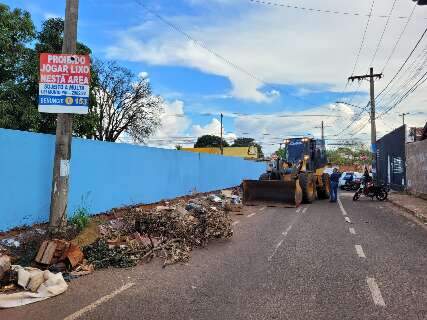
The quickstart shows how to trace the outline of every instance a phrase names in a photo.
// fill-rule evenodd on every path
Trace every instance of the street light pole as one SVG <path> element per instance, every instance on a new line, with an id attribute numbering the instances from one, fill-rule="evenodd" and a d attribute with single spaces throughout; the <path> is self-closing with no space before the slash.
<path id="1" fill-rule="evenodd" d="M 409 113 L 403 113 L 398 116 L 401 116 L 402 117 L 403 125 L 405 125 L 405 115 L 409 115 L 411 113 L 407 112 Z"/>

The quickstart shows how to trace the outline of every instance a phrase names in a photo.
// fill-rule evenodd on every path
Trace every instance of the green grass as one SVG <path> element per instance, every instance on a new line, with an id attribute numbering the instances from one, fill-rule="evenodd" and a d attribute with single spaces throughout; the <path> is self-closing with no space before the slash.
<path id="1" fill-rule="evenodd" d="M 69 219 L 69 223 L 76 226 L 80 232 L 82 230 L 89 224 L 90 220 L 89 213 L 87 209 L 83 207 L 80 207 L 75 211 L 73 216 Z"/>

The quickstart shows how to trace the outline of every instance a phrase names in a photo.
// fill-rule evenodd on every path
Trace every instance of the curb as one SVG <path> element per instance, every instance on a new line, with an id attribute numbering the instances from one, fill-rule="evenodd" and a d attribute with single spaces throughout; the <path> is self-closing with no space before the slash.
<path id="1" fill-rule="evenodd" d="M 411 209 L 408 208 L 402 205 L 398 202 L 390 199 L 387 200 L 398 208 L 402 209 L 416 218 L 421 224 L 426 225 L 427 225 L 427 217 L 424 216 Z"/>

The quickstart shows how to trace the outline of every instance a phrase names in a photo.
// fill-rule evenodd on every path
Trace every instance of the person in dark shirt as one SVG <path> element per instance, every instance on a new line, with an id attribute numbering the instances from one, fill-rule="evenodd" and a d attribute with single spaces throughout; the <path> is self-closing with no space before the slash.
<path id="1" fill-rule="evenodd" d="M 339 178 L 341 177 L 341 173 L 338 172 L 337 168 L 335 168 L 334 167 L 333 172 L 330 177 L 330 202 L 335 202 L 337 201 L 338 191 Z"/>

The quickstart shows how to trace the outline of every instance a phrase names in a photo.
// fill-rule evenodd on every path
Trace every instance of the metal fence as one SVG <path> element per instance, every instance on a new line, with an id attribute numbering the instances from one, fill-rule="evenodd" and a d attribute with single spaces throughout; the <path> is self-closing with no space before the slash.
<path id="1" fill-rule="evenodd" d="M 401 191 L 405 189 L 406 183 L 405 149 L 406 135 L 406 126 L 404 125 L 384 136 L 379 140 L 377 142 L 377 173 L 379 182 L 389 184 L 392 189 Z"/>

